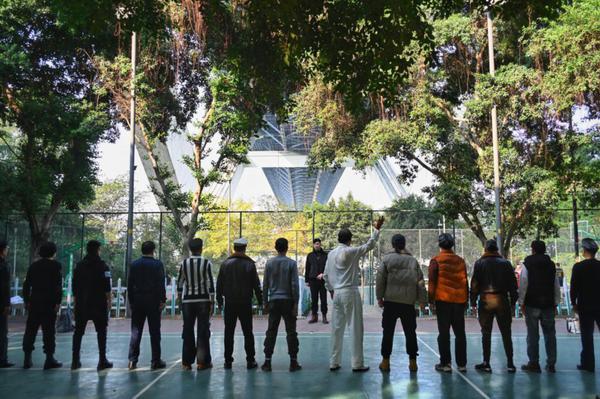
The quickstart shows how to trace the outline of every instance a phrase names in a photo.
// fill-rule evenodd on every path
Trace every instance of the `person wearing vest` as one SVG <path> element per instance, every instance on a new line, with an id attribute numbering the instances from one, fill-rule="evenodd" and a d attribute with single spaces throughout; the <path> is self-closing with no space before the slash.
<path id="1" fill-rule="evenodd" d="M 578 313 L 580 324 L 582 349 L 580 359 L 580 364 L 576 367 L 582 371 L 595 372 L 594 342 L 593 337 L 595 323 L 600 329 L 600 261 L 596 257 L 598 250 L 598 245 L 592 238 L 584 238 L 581 242 L 584 260 L 575 264 L 572 270 L 570 296 L 574 311 Z"/>
<path id="2" fill-rule="evenodd" d="M 494 318 L 496 318 L 501 334 L 507 361 L 507 373 L 516 373 L 516 368 L 513 361 L 513 348 L 511 332 L 512 317 L 518 296 L 517 281 L 512 264 L 500 254 L 497 242 L 493 239 L 486 241 L 483 256 L 475 262 L 471 283 L 470 300 L 473 311 L 477 312 L 482 334 L 483 362 L 475 366 L 476 371 L 491 373 L 490 359 L 491 353 L 491 340 Z M 474 307 L 478 300 L 478 307 Z"/>
<path id="3" fill-rule="evenodd" d="M 436 311 L 438 330 L 438 346 L 440 354 L 440 363 L 435 366 L 436 371 L 451 372 L 450 328 L 451 326 L 455 336 L 455 354 L 458 371 L 466 372 L 467 352 L 464 314 L 468 300 L 468 291 L 467 268 L 464 259 L 454 253 L 453 249 L 455 242 L 453 236 L 447 233 L 439 235 L 438 242 L 440 251 L 438 255 L 431 259 L 429 269 L 428 289 L 430 302 Z"/>
<path id="4" fill-rule="evenodd" d="M 428 299 L 423 274 L 418 261 L 405 249 L 406 243 L 405 236 L 396 233 L 391 240 L 394 251 L 383 256 L 382 261 L 377 271 L 376 286 L 376 295 L 379 307 L 383 308 L 382 326 L 383 334 L 381 349 L 382 361 L 379 366 L 382 372 L 390 372 L 390 357 L 392 353 L 394 335 L 397 319 L 400 318 L 405 337 L 406 351 L 409 356 L 409 369 L 412 373 L 417 371 L 417 364 L 418 348 L 416 330 L 417 326 L 415 305 L 417 301 L 423 310 Z"/>
<path id="5" fill-rule="evenodd" d="M 529 362 L 521 367 L 524 371 L 539 373 L 541 372 L 539 361 L 539 325 L 541 324 L 544 337 L 547 359 L 546 370 L 554 374 L 557 355 L 555 321 L 555 310 L 560 300 L 560 288 L 554 263 L 546 253 L 546 244 L 542 241 L 536 240 L 531 243 L 532 254 L 526 258 L 520 275 L 519 290 L 519 303 L 525 316 L 527 331 L 527 351 Z"/>

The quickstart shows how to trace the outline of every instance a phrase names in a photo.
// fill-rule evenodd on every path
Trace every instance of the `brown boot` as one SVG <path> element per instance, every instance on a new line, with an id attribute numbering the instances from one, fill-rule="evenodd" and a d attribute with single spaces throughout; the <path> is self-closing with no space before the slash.
<path id="1" fill-rule="evenodd" d="M 313 314 L 311 319 L 307 322 L 310 324 L 313 324 L 318 322 L 318 316 L 315 314 Z"/>
<path id="2" fill-rule="evenodd" d="M 416 358 L 411 358 L 413 359 L 409 359 L 409 371 L 412 372 L 417 372 L 418 368 L 417 362 Z"/>
<path id="3" fill-rule="evenodd" d="M 322 323 L 325 324 L 329 324 L 329 322 L 327 318 L 326 314 L 323 314 L 322 319 Z"/>
<path id="4" fill-rule="evenodd" d="M 389 358 L 383 358 L 380 364 L 379 365 L 379 369 L 383 372 L 390 372 L 390 362 Z"/>

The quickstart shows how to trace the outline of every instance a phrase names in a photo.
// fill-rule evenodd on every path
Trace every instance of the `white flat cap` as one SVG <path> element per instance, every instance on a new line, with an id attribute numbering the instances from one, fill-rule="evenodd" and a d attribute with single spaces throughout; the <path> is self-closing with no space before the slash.
<path id="1" fill-rule="evenodd" d="M 235 239 L 233 242 L 234 245 L 245 246 L 247 246 L 248 242 L 248 240 L 242 237 Z"/>

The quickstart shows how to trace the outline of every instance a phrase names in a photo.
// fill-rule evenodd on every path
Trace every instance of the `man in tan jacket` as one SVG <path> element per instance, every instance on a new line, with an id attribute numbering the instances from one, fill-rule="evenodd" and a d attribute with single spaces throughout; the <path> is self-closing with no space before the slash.
<path id="1" fill-rule="evenodd" d="M 415 305 L 418 301 L 423 309 L 427 299 L 423 274 L 417 260 L 405 249 L 406 241 L 404 235 L 397 234 L 392 237 L 392 244 L 394 251 L 384 256 L 377 272 L 376 287 L 376 294 L 379 306 L 383 308 L 383 317 L 382 321 L 383 333 L 381 352 L 383 359 L 379 367 L 382 372 L 390 372 L 390 356 L 392 352 L 394 332 L 397 320 L 400 317 L 406 340 L 406 351 L 409 356 L 409 369 L 412 373 L 417 371 L 417 363 L 418 349 L 416 331 L 416 314 Z"/>

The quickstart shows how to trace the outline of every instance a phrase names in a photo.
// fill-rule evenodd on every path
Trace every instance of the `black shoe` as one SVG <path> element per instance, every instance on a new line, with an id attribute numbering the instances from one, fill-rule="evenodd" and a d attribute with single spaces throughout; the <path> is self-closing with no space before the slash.
<path id="1" fill-rule="evenodd" d="M 259 366 L 255 360 L 249 360 L 251 361 L 247 361 L 247 368 L 248 370 L 255 369 Z"/>
<path id="2" fill-rule="evenodd" d="M 339 365 L 332 365 L 334 366 L 330 366 L 330 371 L 337 371 L 341 369 L 341 366 Z"/>
<path id="3" fill-rule="evenodd" d="M 106 369 L 110 369 L 113 368 L 113 363 L 104 358 L 99 361 L 97 367 L 97 371 L 101 371 Z"/>
<path id="4" fill-rule="evenodd" d="M 592 372 L 593 374 L 594 370 L 595 369 L 591 369 L 586 367 L 582 365 L 577 365 L 577 369 L 581 371 L 585 371 Z"/>
<path id="5" fill-rule="evenodd" d="M 261 367 L 261 370 L 267 372 L 271 372 L 272 370 L 271 361 L 267 361 L 267 359 Z"/>
<path id="6" fill-rule="evenodd" d="M 521 370 L 528 372 L 537 373 L 541 373 L 541 368 L 539 364 L 540 363 L 534 363 L 530 362 L 526 364 L 521 366 Z"/>
<path id="7" fill-rule="evenodd" d="M 489 363 L 483 362 L 483 363 L 475 365 L 475 370 L 482 372 L 491 373 L 492 371 L 491 367 Z"/>
<path id="8" fill-rule="evenodd" d="M 361 366 L 363 367 L 353 368 L 352 370 L 353 372 L 360 373 L 366 372 L 370 370 L 370 367 L 368 366 Z"/>
<path id="9" fill-rule="evenodd" d="M 73 355 L 72 360 L 71 366 L 71 370 L 77 370 L 81 368 L 80 356 L 78 355 Z"/>
<path id="10" fill-rule="evenodd" d="M 323 313 L 322 318 L 322 323 L 325 324 L 329 324 L 329 322 L 325 313 L 324 315 Z"/>
<path id="11" fill-rule="evenodd" d="M 159 359 L 160 360 L 153 361 L 151 364 L 151 370 L 163 369 L 166 368 L 166 364 L 163 360 Z"/>
<path id="12" fill-rule="evenodd" d="M 225 361 L 224 365 L 224 369 L 232 369 L 232 361 Z"/>
<path id="13" fill-rule="evenodd" d="M 62 363 L 57 361 L 52 355 L 48 355 L 44 364 L 44 370 L 54 369 L 56 368 L 60 368 L 62 367 Z"/>
<path id="14" fill-rule="evenodd" d="M 556 373 L 556 369 L 554 365 L 547 365 L 545 368 L 546 371 L 550 373 Z"/>
<path id="15" fill-rule="evenodd" d="M 128 369 L 131 371 L 137 369 L 137 361 L 129 361 L 128 365 Z"/>
<path id="16" fill-rule="evenodd" d="M 33 365 L 31 352 L 25 352 L 24 357 L 23 369 L 30 369 Z"/>
<path id="17" fill-rule="evenodd" d="M 507 365 L 507 372 L 510 373 L 516 373 L 516 369 L 517 370 L 514 364 L 512 363 L 511 363 Z"/>
<path id="18" fill-rule="evenodd" d="M 14 364 L 9 362 L 5 362 L 5 363 L 0 364 L 0 368 L 10 368 L 14 366 Z"/>
<path id="19" fill-rule="evenodd" d="M 294 359 L 295 360 L 291 360 L 290 363 L 289 371 L 292 372 L 298 371 L 302 369 L 302 367 L 298 362 L 298 361 Z"/>

